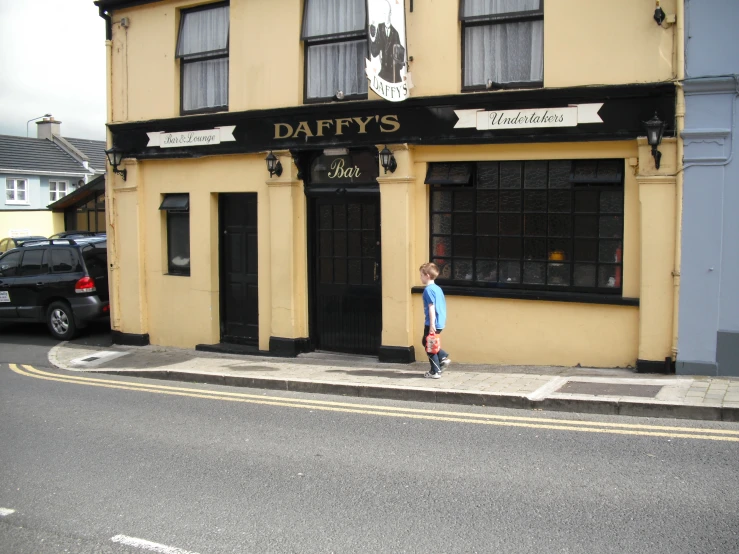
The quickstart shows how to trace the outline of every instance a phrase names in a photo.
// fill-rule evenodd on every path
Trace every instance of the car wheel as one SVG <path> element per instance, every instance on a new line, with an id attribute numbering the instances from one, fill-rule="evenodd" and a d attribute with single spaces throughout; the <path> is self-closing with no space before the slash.
<path id="1" fill-rule="evenodd" d="M 50 332 L 54 337 L 60 340 L 69 340 L 73 338 L 77 332 L 77 328 L 71 308 L 66 302 L 60 301 L 56 301 L 51 304 L 47 311 L 46 321 Z"/>

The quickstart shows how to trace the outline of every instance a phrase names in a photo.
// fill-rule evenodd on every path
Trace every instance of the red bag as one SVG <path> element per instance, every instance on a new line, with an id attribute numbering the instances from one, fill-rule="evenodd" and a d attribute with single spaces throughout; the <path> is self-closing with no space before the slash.
<path id="1" fill-rule="evenodd" d="M 430 332 L 426 339 L 426 349 L 427 353 L 433 355 L 438 353 L 441 348 L 441 343 L 440 336 L 434 333 L 435 332 Z"/>

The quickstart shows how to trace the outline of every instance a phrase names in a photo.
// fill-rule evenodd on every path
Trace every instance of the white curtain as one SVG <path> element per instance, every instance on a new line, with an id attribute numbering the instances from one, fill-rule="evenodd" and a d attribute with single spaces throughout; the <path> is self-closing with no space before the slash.
<path id="1" fill-rule="evenodd" d="M 185 13 L 178 46 L 177 57 L 183 57 L 226 49 L 228 45 L 229 19 L 229 6 L 224 6 L 217 8 Z"/>
<path id="2" fill-rule="evenodd" d="M 465 61 L 464 86 L 484 85 L 489 78 L 495 83 L 543 81 L 543 20 L 525 22 L 484 25 L 465 28 Z M 514 1 L 522 2 L 526 0 L 497 0 L 499 2 Z M 496 0 L 487 0 L 492 3 Z"/>
<path id="3" fill-rule="evenodd" d="M 182 104 L 185 111 L 224 106 L 228 105 L 228 57 L 209 60 L 183 63 L 182 69 L 183 73 L 182 86 Z"/>
<path id="4" fill-rule="evenodd" d="M 354 94 L 363 94 L 367 92 L 367 83 L 364 72 L 367 49 L 366 38 L 311 46 L 310 39 L 322 36 L 364 31 L 366 24 L 366 15 L 365 0 L 307 0 L 303 32 L 304 38 L 308 41 L 306 45 L 307 67 L 307 98 L 332 98 L 338 90 L 347 95 Z"/>
<path id="5" fill-rule="evenodd" d="M 223 6 L 218 8 L 185 13 L 179 41 L 177 55 L 184 58 L 181 69 L 183 73 L 182 86 L 182 106 L 185 111 L 228 105 L 228 60 L 229 6 Z M 199 56 L 219 50 L 226 52 L 223 58 L 195 61 Z"/>
<path id="6" fill-rule="evenodd" d="M 314 37 L 356 31 L 364 30 L 366 13 L 365 0 L 306 0 L 307 4 L 305 11 L 305 17 L 303 31 L 304 38 Z"/>
<path id="7" fill-rule="evenodd" d="M 485 15 L 501 14 L 515 12 L 520 12 L 534 10 L 538 10 L 540 6 L 540 0 L 464 0 L 464 4 L 463 17 L 469 17 Z"/>
<path id="8" fill-rule="evenodd" d="M 307 98 L 327 98 L 335 95 L 337 91 L 342 91 L 345 95 L 356 94 L 363 94 L 367 92 L 367 82 L 364 71 L 367 54 L 367 40 L 354 41 L 308 46 L 307 51 L 308 62 L 307 81 Z"/>

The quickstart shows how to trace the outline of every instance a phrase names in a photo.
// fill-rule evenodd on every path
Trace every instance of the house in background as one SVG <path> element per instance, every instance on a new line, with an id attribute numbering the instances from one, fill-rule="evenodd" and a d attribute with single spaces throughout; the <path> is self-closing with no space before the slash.
<path id="1" fill-rule="evenodd" d="M 51 117 L 37 123 L 37 138 L 0 135 L 0 186 L 5 192 L 0 201 L 0 237 L 31 235 L 48 236 L 57 232 L 76 228 L 77 219 L 49 210 L 49 205 L 57 202 L 71 193 L 91 182 L 98 176 L 103 176 L 105 171 L 105 141 L 61 137 L 61 122 Z M 98 230 L 96 217 L 92 230 Z M 94 193 L 91 199 L 84 199 L 84 204 L 94 199 Z M 78 194 L 77 200 L 83 200 Z"/>

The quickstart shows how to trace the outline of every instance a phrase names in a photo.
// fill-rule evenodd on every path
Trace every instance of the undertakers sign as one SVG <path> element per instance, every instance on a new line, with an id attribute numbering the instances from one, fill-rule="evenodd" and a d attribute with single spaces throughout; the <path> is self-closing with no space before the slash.
<path id="1" fill-rule="evenodd" d="M 497 130 L 542 127 L 571 127 L 586 123 L 604 123 L 598 113 L 604 103 L 595 103 L 591 104 L 582 104 L 561 108 L 552 108 L 509 110 L 497 110 L 487 111 L 480 109 L 454 110 L 458 120 L 453 128 L 475 128 L 479 130 Z"/>

